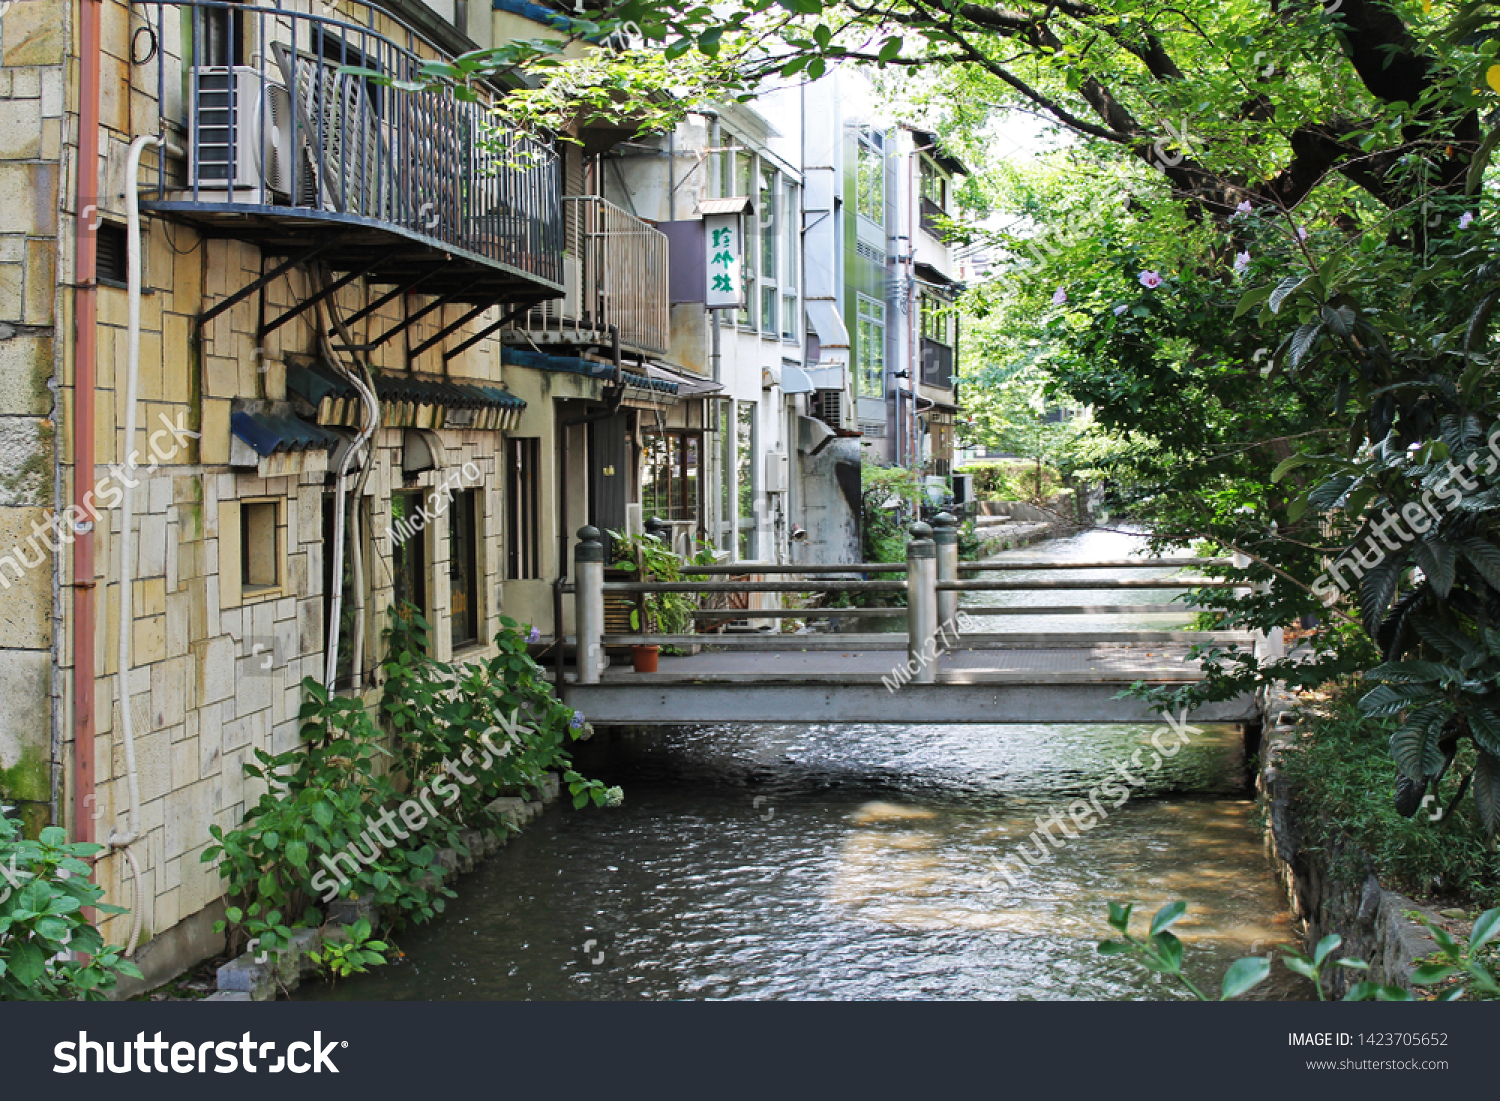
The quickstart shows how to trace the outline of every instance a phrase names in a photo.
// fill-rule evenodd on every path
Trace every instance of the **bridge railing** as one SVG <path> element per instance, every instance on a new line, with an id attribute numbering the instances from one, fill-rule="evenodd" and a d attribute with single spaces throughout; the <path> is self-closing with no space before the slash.
<path id="1" fill-rule="evenodd" d="M 728 593 L 765 592 L 828 595 L 843 593 L 906 593 L 907 607 L 890 609 L 808 608 L 777 610 L 706 610 L 694 614 L 698 621 L 733 618 L 807 618 L 906 615 L 906 649 L 918 682 L 929 683 L 936 677 L 936 654 L 949 646 L 948 636 L 955 636 L 959 594 L 963 592 L 1244 588 L 1243 583 L 1204 577 L 988 580 L 974 574 L 1021 569 L 1155 569 L 1228 565 L 1228 560 L 1199 558 L 1141 559 L 1090 562 L 966 563 L 958 562 L 956 522 L 944 514 L 933 525 L 914 524 L 906 562 L 823 565 L 754 565 L 757 575 L 799 575 L 791 580 L 744 580 L 745 565 L 684 566 L 680 571 L 706 580 L 661 582 L 643 581 L 604 582 L 604 547 L 598 531 L 590 526 L 579 530 L 574 586 L 579 684 L 599 683 L 605 646 L 622 644 L 690 646 L 709 641 L 725 649 L 762 650 L 787 647 L 786 635 L 605 635 L 603 610 L 605 593 Z M 1168 609 L 1149 604 L 965 609 L 976 614 L 1161 614 Z M 1078 636 L 1093 642 L 1178 642 L 1215 637 L 1213 632 L 1124 632 Z M 894 641 L 889 632 L 796 637 L 797 647 L 823 640 L 840 648 Z M 904 574 L 900 580 L 854 579 L 849 573 Z"/>

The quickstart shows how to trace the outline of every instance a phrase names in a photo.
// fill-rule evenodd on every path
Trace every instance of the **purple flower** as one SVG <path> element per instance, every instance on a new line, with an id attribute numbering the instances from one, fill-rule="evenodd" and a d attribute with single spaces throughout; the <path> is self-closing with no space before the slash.
<path id="1" fill-rule="evenodd" d="M 1474 215 L 1470 212 L 1466 211 L 1460 217 L 1458 221 L 1458 229 L 1467 229 L 1474 219 Z"/>
<path id="2" fill-rule="evenodd" d="M 1113 308 L 1113 312 L 1115 316 L 1119 316 L 1126 312 L 1128 306 L 1125 304 L 1120 304 Z"/>
<path id="3" fill-rule="evenodd" d="M 1305 227 L 1299 226 L 1296 230 L 1299 241 L 1306 241 L 1308 236 Z"/>
<path id="4" fill-rule="evenodd" d="M 1149 289 L 1154 289 L 1161 285 L 1163 281 L 1159 273 L 1153 270 L 1141 272 L 1138 278 L 1141 285 Z"/>
<path id="5" fill-rule="evenodd" d="M 1067 302 L 1067 295 L 1064 288 L 1058 287 L 1052 298 L 1052 304 L 1060 306 Z"/>
<path id="6" fill-rule="evenodd" d="M 569 722 L 569 726 L 574 730 L 581 729 L 584 724 L 584 718 L 580 712 L 575 710 Z"/>
<path id="7" fill-rule="evenodd" d="M 1248 214 L 1252 212 L 1252 206 L 1249 200 L 1245 200 L 1236 205 L 1236 213 L 1241 214 Z"/>
<path id="8" fill-rule="evenodd" d="M 533 626 L 528 635 L 527 640 L 529 644 L 535 644 L 541 642 L 541 633 L 537 627 Z"/>
<path id="9" fill-rule="evenodd" d="M 1249 266 L 1251 259 L 1250 254 L 1248 250 L 1237 253 L 1233 264 L 1235 272 L 1242 271 Z"/>

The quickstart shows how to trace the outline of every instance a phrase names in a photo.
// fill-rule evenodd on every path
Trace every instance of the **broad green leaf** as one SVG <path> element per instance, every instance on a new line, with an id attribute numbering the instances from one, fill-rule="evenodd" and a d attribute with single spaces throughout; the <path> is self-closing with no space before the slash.
<path id="1" fill-rule="evenodd" d="M 1240 996 L 1265 980 L 1270 975 L 1270 961 L 1262 957 L 1247 957 L 1236 960 L 1225 973 L 1222 981 L 1221 1000 L 1227 1000 Z"/>

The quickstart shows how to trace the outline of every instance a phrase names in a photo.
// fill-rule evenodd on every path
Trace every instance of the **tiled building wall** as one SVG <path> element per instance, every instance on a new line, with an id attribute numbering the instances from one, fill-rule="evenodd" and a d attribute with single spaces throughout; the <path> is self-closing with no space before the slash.
<path id="1" fill-rule="evenodd" d="M 55 451 L 57 427 L 53 381 L 59 334 L 70 320 L 59 312 L 58 283 L 59 230 L 58 201 L 64 122 L 64 62 L 67 38 L 66 12 L 59 0 L 37 0 L 8 6 L 0 20 L 0 260 L 0 695 L 7 703 L 0 711 L 0 803 L 16 807 L 33 829 L 50 815 L 54 781 L 51 703 L 54 672 L 54 538 L 46 528 L 55 497 Z"/>
<path id="2" fill-rule="evenodd" d="M 329 478 L 320 463 L 272 478 L 229 467 L 229 405 L 234 398 L 286 398 L 283 355 L 319 352 L 319 315 L 311 310 L 258 342 L 258 325 L 310 294 L 312 273 L 295 269 L 198 330 L 198 316 L 274 265 L 249 244 L 200 237 L 190 227 L 146 217 L 137 436 L 132 446 L 151 470 L 133 491 L 136 520 L 132 562 L 133 667 L 129 700 L 137 745 L 141 840 L 134 847 L 144 884 L 136 900 L 126 861 L 108 856 L 97 869 L 108 900 L 133 908 L 148 939 L 204 908 L 220 894 L 218 874 L 199 860 L 212 823 L 232 828 L 261 793 L 240 767 L 254 748 L 280 752 L 296 745 L 302 677 L 323 675 L 325 645 L 323 503 Z M 120 609 L 120 512 L 113 508 L 96 538 L 98 621 L 95 645 L 97 837 L 125 831 L 128 802 L 115 641 Z M 56 151 L 50 169 L 40 159 L 14 178 L 11 160 L 0 164 L 0 309 L 5 320 L 50 319 L 51 299 L 34 288 L 57 284 L 46 257 L 58 238 L 58 184 L 52 183 L 51 204 L 11 195 L 57 174 Z M 140 21 L 121 0 L 104 3 L 100 218 L 123 223 L 124 161 L 130 139 L 160 130 L 154 67 L 128 65 L 130 35 Z M 0 688 L 30 669 L 35 706 L 23 722 L 29 739 L 46 747 L 50 707 L 60 707 L 64 783 L 71 776 L 71 641 L 64 642 L 59 683 L 51 685 L 52 581 L 71 577 L 70 560 L 26 573 L 24 593 L 36 612 L 20 615 L 19 585 L 3 594 L 1 616 L 19 620 L 0 637 L 0 648 L 25 644 L 40 656 L 23 668 L 0 650 Z M 497 478 L 500 432 L 442 431 L 450 470 L 420 475 L 407 488 L 433 485 L 469 460 L 482 470 L 480 573 L 484 575 L 481 638 L 492 638 L 498 623 L 501 506 Z M 105 285 L 98 293 L 97 463 L 101 479 L 132 451 L 125 440 L 126 291 Z M 366 493 L 375 522 L 365 567 L 372 588 L 365 665 L 376 663 L 390 590 L 389 493 L 401 486 L 402 430 L 380 428 Z M 498 343 L 488 339 L 444 364 L 440 345 L 410 363 L 408 352 L 468 309 L 454 303 L 435 312 L 371 355 L 374 367 L 499 380 Z M 30 57 L 55 59 L 51 85 L 36 71 L 18 79 L 39 114 L 51 104 L 61 117 L 68 3 L 28 0 L 4 16 L 4 76 L 14 90 L 23 65 L 12 66 L 16 10 L 51 8 L 51 17 L 25 32 Z M 239 589 L 239 503 L 249 498 L 277 501 L 282 575 L 276 590 L 245 595 Z M 40 380 L 25 398 L 14 392 L 10 345 L 0 338 L 0 421 L 11 415 L 45 427 L 51 407 L 52 345 L 27 352 Z M 0 539 L 53 505 L 53 458 L 43 448 L 42 477 L 21 496 L 0 496 Z M 427 530 L 430 612 L 443 622 L 448 606 L 446 515 Z M 72 354 L 70 328 L 61 346 L 63 501 L 71 497 Z M 431 300 L 413 296 L 393 302 L 354 327 L 358 341 L 380 333 Z M 66 135 L 65 158 L 76 152 L 76 38 L 71 52 L 69 116 L 49 132 Z M 355 281 L 334 300 L 345 317 L 386 290 Z M 76 175 L 69 175 L 61 201 L 63 240 L 71 242 L 78 207 Z M 450 348 L 498 318 L 492 310 L 447 338 Z M 123 943 L 128 920 L 112 919 L 105 932 Z M 176 425 L 186 445 L 174 448 L 162 425 Z M 448 632 L 437 630 L 435 653 L 448 657 Z M 0 769 L 5 761 L 7 718 L 0 720 Z M 146 151 L 143 176 L 154 178 L 155 150 Z"/>

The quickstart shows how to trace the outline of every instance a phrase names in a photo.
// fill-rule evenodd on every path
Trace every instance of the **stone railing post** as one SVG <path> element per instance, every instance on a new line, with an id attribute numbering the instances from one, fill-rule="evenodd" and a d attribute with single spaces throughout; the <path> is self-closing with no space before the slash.
<path id="1" fill-rule="evenodd" d="M 936 674 L 937 632 L 938 623 L 936 582 L 937 552 L 932 538 L 933 530 L 928 524 L 919 522 L 909 528 L 911 539 L 907 545 L 908 653 L 910 663 L 916 667 L 912 680 L 917 683 L 934 683 Z"/>
<path id="2" fill-rule="evenodd" d="M 959 552 L 958 547 L 958 520 L 948 512 L 941 512 L 932 519 L 933 539 L 936 549 L 936 578 L 941 581 L 956 581 L 958 577 Z M 937 617 L 945 632 L 955 632 L 960 593 L 950 590 L 939 590 L 936 596 Z"/>
<path id="3" fill-rule="evenodd" d="M 604 623 L 603 581 L 604 577 L 604 548 L 599 529 L 585 525 L 577 531 L 578 542 L 575 552 L 575 615 L 577 680 L 579 684 L 599 684 L 603 655 L 601 641 Z"/>

